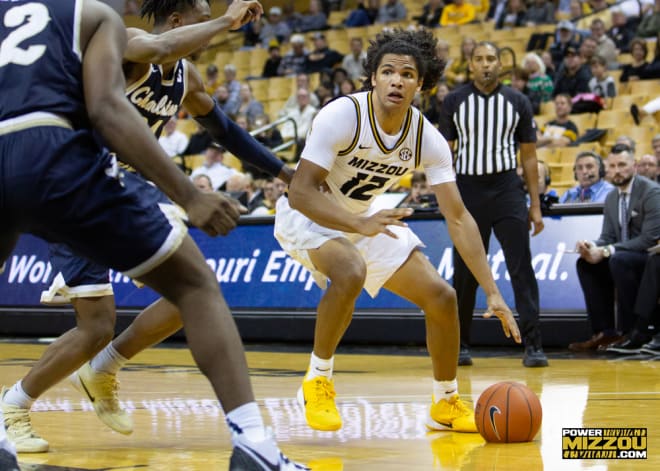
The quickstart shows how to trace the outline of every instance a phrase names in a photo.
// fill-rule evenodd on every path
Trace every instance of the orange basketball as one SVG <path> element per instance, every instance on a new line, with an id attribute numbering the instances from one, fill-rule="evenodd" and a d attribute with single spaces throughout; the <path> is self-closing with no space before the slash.
<path id="1" fill-rule="evenodd" d="M 542 409 L 540 401 L 534 392 L 525 385 L 517 382 L 500 382 L 489 387 L 480 395 L 475 408 L 475 420 L 478 431 L 486 441 L 500 443 L 525 442 L 532 441 L 536 435 L 540 427 L 542 419 Z"/>

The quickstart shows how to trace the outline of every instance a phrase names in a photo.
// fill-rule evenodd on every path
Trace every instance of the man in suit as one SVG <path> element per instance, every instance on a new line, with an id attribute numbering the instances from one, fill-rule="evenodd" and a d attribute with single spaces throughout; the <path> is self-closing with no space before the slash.
<path id="1" fill-rule="evenodd" d="M 573 351 L 589 351 L 622 340 L 618 331 L 629 332 L 636 321 L 633 310 L 639 289 L 640 282 L 648 256 L 647 249 L 654 246 L 660 235 L 660 186 L 646 178 L 635 174 L 635 163 L 632 149 L 624 144 L 617 144 L 612 149 L 607 161 L 608 175 L 615 189 L 608 194 L 604 204 L 602 233 L 597 241 L 580 241 L 575 245 L 580 257 L 577 262 L 577 271 L 583 291 L 586 305 L 594 336 L 585 341 L 570 344 L 569 349 Z M 615 291 L 618 316 L 618 326 L 614 315 Z"/>

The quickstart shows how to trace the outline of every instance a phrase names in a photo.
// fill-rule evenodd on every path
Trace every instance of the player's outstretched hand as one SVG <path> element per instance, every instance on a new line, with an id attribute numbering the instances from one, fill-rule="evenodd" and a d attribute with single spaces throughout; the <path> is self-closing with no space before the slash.
<path id="1" fill-rule="evenodd" d="M 413 213 L 413 208 L 397 208 L 393 209 L 381 210 L 371 216 L 363 218 L 357 230 L 357 232 L 366 236 L 374 236 L 380 233 L 383 233 L 393 238 L 397 238 L 397 236 L 387 227 L 393 225 L 407 227 L 406 223 L 399 219 L 409 216 Z"/>
<path id="2" fill-rule="evenodd" d="M 500 320 L 504 333 L 507 338 L 513 337 L 516 343 L 521 343 L 521 338 L 518 326 L 510 310 L 499 293 L 487 296 L 487 302 L 488 310 L 483 314 L 484 318 L 489 318 L 494 315 Z"/>
<path id="3" fill-rule="evenodd" d="M 240 215 L 239 210 L 239 205 L 237 201 L 219 193 L 204 193 L 199 190 L 186 209 L 189 222 L 211 236 L 225 235 L 235 228 Z"/>
<path id="4" fill-rule="evenodd" d="M 239 1 L 234 1 L 229 5 L 225 15 L 233 19 L 233 22 L 229 30 L 236 30 L 248 23 L 254 21 L 258 21 L 261 17 L 263 13 L 263 6 L 256 0 L 237 0 Z"/>

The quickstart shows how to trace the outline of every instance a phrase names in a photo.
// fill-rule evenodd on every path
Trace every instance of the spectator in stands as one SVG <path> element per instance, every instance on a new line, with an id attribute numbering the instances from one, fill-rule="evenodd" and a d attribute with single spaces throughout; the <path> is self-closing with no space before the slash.
<path id="1" fill-rule="evenodd" d="M 507 0 L 506 6 L 499 17 L 494 18 L 495 22 L 495 30 L 506 29 L 510 29 L 516 27 L 522 26 L 525 24 L 526 6 L 523 0 Z"/>
<path id="2" fill-rule="evenodd" d="M 276 127 L 274 127 L 259 133 L 254 136 L 257 141 L 258 141 L 266 147 L 272 149 L 283 143 L 283 139 L 279 131 Z M 262 170 L 255 166 L 251 165 L 244 161 L 242 161 L 243 172 L 251 174 L 254 179 L 262 179 L 267 178 L 270 174 Z M 249 128 L 252 131 L 262 128 L 270 123 L 270 119 L 268 115 L 264 113 L 256 118 Z"/>
<path id="3" fill-rule="evenodd" d="M 297 91 L 302 88 L 311 92 L 308 74 L 303 73 L 296 74 L 296 85 L 295 90 L 287 99 L 281 110 L 278 111 L 278 117 L 285 116 L 299 106 L 298 104 Z M 313 92 L 310 96 L 310 104 L 316 108 L 320 108 L 320 100 Z"/>
<path id="4" fill-rule="evenodd" d="M 577 270 L 582 288 L 593 333 L 590 339 L 568 345 L 571 351 L 588 351 L 621 340 L 617 326 L 625 333 L 630 331 L 635 321 L 634 308 L 642 276 L 648 256 L 647 249 L 655 245 L 660 233 L 660 186 L 644 177 L 635 175 L 635 164 L 634 157 L 627 146 L 620 145 L 613 147 L 607 161 L 607 170 L 616 190 L 610 192 L 605 201 L 601 234 L 597 241 L 580 241 L 575 245 L 580 255 L 577 265 Z M 617 309 L 618 324 L 615 320 L 615 297 Z"/>
<path id="5" fill-rule="evenodd" d="M 268 50 L 269 55 L 264 64 L 262 75 L 262 77 L 267 78 L 279 76 L 278 72 L 282 59 L 280 45 L 271 45 Z"/>
<path id="6" fill-rule="evenodd" d="M 206 149 L 205 156 L 205 162 L 191 173 L 191 178 L 193 181 L 195 177 L 200 174 L 206 174 L 211 180 L 213 191 L 217 191 L 222 188 L 228 179 L 239 172 L 236 170 L 223 164 L 224 154 L 224 150 L 219 144 L 213 143 Z"/>
<path id="7" fill-rule="evenodd" d="M 476 44 L 476 40 L 470 37 L 465 37 L 461 44 L 461 54 L 459 59 L 453 61 L 445 70 L 445 75 L 447 83 L 450 89 L 454 88 L 465 83 L 469 80 L 469 60 Z"/>
<path id="8" fill-rule="evenodd" d="M 209 133 L 199 122 L 195 121 L 196 125 L 195 131 L 190 135 L 188 144 L 182 155 L 186 156 L 191 155 L 196 155 L 204 153 L 207 148 L 211 145 L 212 141 L 211 135 Z"/>
<path id="9" fill-rule="evenodd" d="M 592 37 L 585 37 L 579 47 L 578 52 L 583 65 L 588 69 L 590 68 L 591 59 L 597 54 L 598 44 L 596 40 Z"/>
<path id="10" fill-rule="evenodd" d="M 590 28 L 591 32 L 591 37 L 596 41 L 597 45 L 596 50 L 594 55 L 598 55 L 604 58 L 607 62 L 607 68 L 613 70 L 618 68 L 617 54 L 618 54 L 616 46 L 614 42 L 606 33 L 605 24 L 601 18 L 597 18 L 592 20 Z"/>
<path id="11" fill-rule="evenodd" d="M 560 94 L 566 94 L 572 97 L 580 93 L 589 93 L 589 81 L 591 78 L 591 74 L 589 66 L 583 63 L 578 53 L 577 49 L 572 45 L 567 48 L 562 68 L 558 70 L 554 85 L 553 94 L 555 97 Z"/>
<path id="12" fill-rule="evenodd" d="M 558 202 L 559 198 L 556 191 L 550 188 L 551 180 L 551 174 L 549 166 L 542 160 L 537 160 L 538 184 L 539 199 L 542 210 L 547 209 L 554 204 Z M 525 192 L 528 192 L 527 186 L 524 177 L 522 166 L 518 166 L 515 171 L 522 182 Z M 527 205 L 529 207 L 531 200 L 528 193 L 527 196 Z"/>
<path id="13" fill-rule="evenodd" d="M 450 46 L 449 42 L 443 39 L 438 39 L 436 45 L 436 57 L 438 61 L 444 64 L 443 74 L 441 78 L 446 81 L 445 72 L 453 60 L 450 56 Z"/>
<path id="14" fill-rule="evenodd" d="M 440 21 L 441 26 L 455 26 L 469 23 L 475 20 L 476 14 L 475 6 L 465 0 L 454 0 L 453 2 L 445 6 L 442 13 Z"/>
<path id="15" fill-rule="evenodd" d="M 548 122 L 540 128 L 537 134 L 537 147 L 566 147 L 576 141 L 579 133 L 577 126 L 569 117 L 572 107 L 572 103 L 570 95 L 566 94 L 559 94 L 554 98 L 555 112 L 555 118 Z"/>
<path id="16" fill-rule="evenodd" d="M 223 108 L 224 111 L 231 116 L 235 116 L 238 111 L 238 109 L 240 102 L 240 93 L 241 83 L 236 78 L 237 70 L 235 64 L 226 64 L 223 69 L 224 75 L 224 80 L 223 84 L 226 88 L 228 93 L 227 99 Z"/>
<path id="17" fill-rule="evenodd" d="M 267 19 L 260 32 L 260 40 L 263 48 L 267 48 L 271 45 L 271 41 L 275 40 L 280 44 L 287 43 L 292 32 L 289 26 L 282 15 L 282 10 L 279 6 L 274 6 L 269 9 Z"/>
<path id="18" fill-rule="evenodd" d="M 438 126 L 444 99 L 449 92 L 449 88 L 444 80 L 437 83 L 435 88 L 435 92 L 428 101 L 428 104 L 424 111 L 424 114 L 429 121 L 437 128 Z"/>
<path id="19" fill-rule="evenodd" d="M 295 130 L 292 123 L 288 121 L 283 124 L 281 129 L 281 133 L 284 140 L 295 139 L 300 150 L 302 150 L 304 140 L 311 126 L 312 121 L 318 110 L 310 102 L 310 98 L 311 92 L 307 89 L 301 88 L 296 91 L 297 102 L 297 106 L 292 109 L 286 110 L 284 116 L 292 118 L 296 124 Z"/>
<path id="20" fill-rule="evenodd" d="M 353 37 L 350 41 L 350 53 L 344 56 L 341 67 L 346 70 L 350 79 L 355 80 L 361 79 L 364 75 L 364 68 L 363 64 L 366 57 L 366 51 L 363 50 L 363 41 L 361 37 Z"/>
<path id="21" fill-rule="evenodd" d="M 615 7 L 611 9 L 611 17 L 612 25 L 607 32 L 607 34 L 613 41 L 619 53 L 630 53 L 631 42 L 635 36 L 635 32 L 632 21 L 629 21 L 621 8 Z"/>
<path id="22" fill-rule="evenodd" d="M 320 32 L 312 34 L 312 38 L 314 43 L 314 48 L 307 56 L 305 62 L 305 72 L 309 74 L 319 72 L 326 70 L 330 70 L 336 65 L 341 63 L 343 59 L 343 55 L 337 51 L 328 46 L 325 35 Z"/>
<path id="23" fill-rule="evenodd" d="M 343 96 L 351 94 L 356 92 L 357 88 L 354 81 L 349 78 L 345 78 L 340 82 L 339 87 L 339 91 L 338 96 Z"/>
<path id="24" fill-rule="evenodd" d="M 632 63 L 621 66 L 622 72 L 619 80 L 623 83 L 630 81 L 639 80 L 644 71 L 649 64 L 646 59 L 648 52 L 646 41 L 640 38 L 634 38 L 630 44 L 630 48 L 632 59 Z"/>
<path id="25" fill-rule="evenodd" d="M 433 194 L 435 196 L 428 184 L 425 173 L 422 171 L 414 171 L 411 178 L 411 189 L 409 194 L 401 204 L 401 207 L 408 207 L 417 209 L 421 209 L 426 205 L 428 208 L 428 202 L 424 200 L 424 196 Z"/>
<path id="26" fill-rule="evenodd" d="M 356 27 L 367 26 L 375 23 L 380 6 L 380 0 L 367 0 L 366 5 L 364 1 L 359 2 L 356 8 L 350 12 L 344 23 L 347 27 Z"/>
<path id="27" fill-rule="evenodd" d="M 256 216 L 274 215 L 277 201 L 284 193 L 286 189 L 286 183 L 278 178 L 270 177 L 269 178 L 263 187 L 263 193 L 264 197 L 262 201 L 262 204 L 254 208 L 250 213 L 251 215 Z"/>
<path id="28" fill-rule="evenodd" d="M 534 0 L 528 7 L 525 16 L 525 24 L 529 26 L 545 24 L 553 24 L 555 21 L 554 13 L 555 9 L 552 0 Z"/>
<path id="29" fill-rule="evenodd" d="M 655 42 L 655 48 L 654 57 L 651 63 L 641 72 L 640 79 L 647 80 L 660 79 L 660 31 L 659 29 Z"/>
<path id="30" fill-rule="evenodd" d="M 264 108 L 262 103 L 254 98 L 251 87 L 249 83 L 243 83 L 240 87 L 240 91 L 239 96 L 240 100 L 237 112 L 246 116 L 248 122 L 251 123 L 255 121 L 256 117 L 264 113 Z"/>
<path id="31" fill-rule="evenodd" d="M 262 45 L 261 40 L 261 34 L 263 27 L 265 23 L 265 19 L 261 19 L 259 20 L 250 22 L 243 26 L 239 31 L 243 31 L 243 47 L 248 48 L 258 47 Z M 273 39 L 273 43 L 280 43 Z"/>
<path id="32" fill-rule="evenodd" d="M 293 34 L 290 41 L 291 49 L 283 56 L 278 69 L 278 76 L 284 76 L 305 73 L 305 67 L 308 51 L 305 47 L 305 37 L 300 34 Z"/>
<path id="33" fill-rule="evenodd" d="M 559 200 L 560 203 L 603 203 L 609 192 L 615 189 L 613 185 L 605 180 L 605 176 L 606 172 L 605 165 L 600 155 L 590 151 L 586 151 L 578 154 L 575 160 L 573 169 L 575 180 L 579 183 L 574 187 L 566 190 Z"/>
<path id="34" fill-rule="evenodd" d="M 398 0 L 384 0 L 387 2 L 379 8 L 377 19 L 376 17 L 376 23 L 386 24 L 388 23 L 404 21 L 407 17 L 407 11 L 405 6 Z"/>
<path id="35" fill-rule="evenodd" d="M 540 56 L 534 52 L 530 52 L 525 55 L 522 61 L 522 65 L 529 75 L 527 86 L 530 90 L 539 95 L 542 103 L 552 100 L 553 84 L 552 80 L 546 73 L 546 66 Z"/>
<path id="36" fill-rule="evenodd" d="M 310 0 L 308 12 L 304 14 L 294 13 L 294 31 L 299 32 L 305 32 L 329 29 L 326 13 L 321 8 L 320 0 Z"/>
<path id="37" fill-rule="evenodd" d="M 413 17 L 413 20 L 417 21 L 418 25 L 430 28 L 435 28 L 440 26 L 440 20 L 443 8 L 445 7 L 444 0 L 430 0 L 423 6 L 421 15 Z"/>
<path id="38" fill-rule="evenodd" d="M 341 95 L 341 85 L 344 80 L 348 79 L 348 74 L 346 70 L 340 67 L 335 67 L 337 68 L 332 69 L 331 76 L 331 80 L 333 84 L 333 90 L 332 92 L 334 97 Z"/>
<path id="39" fill-rule="evenodd" d="M 511 86 L 526 96 L 529 100 L 532 106 L 532 110 L 535 115 L 540 113 L 541 95 L 538 91 L 533 90 L 528 87 L 529 75 L 525 69 L 521 67 L 514 67 L 512 73 Z"/>
<path id="40" fill-rule="evenodd" d="M 604 57 L 597 55 L 591 60 L 591 69 L 592 77 L 589 82 L 590 92 L 604 99 L 606 104 L 605 109 L 610 109 L 612 105 L 613 99 L 617 94 L 616 85 L 614 78 L 608 74 L 607 61 Z"/>
<path id="41" fill-rule="evenodd" d="M 553 81 L 556 75 L 556 71 L 554 63 L 550 51 L 545 50 L 542 51 L 540 56 L 545 66 L 545 72 Z"/>
<path id="42" fill-rule="evenodd" d="M 177 129 L 178 118 L 172 116 L 164 126 L 162 135 L 158 139 L 159 143 L 169 157 L 175 157 L 183 154 L 188 145 L 189 139 L 185 134 Z"/>
<path id="43" fill-rule="evenodd" d="M 192 178 L 195 187 L 204 192 L 210 193 L 214 191 L 212 187 L 211 181 L 208 175 L 201 173 Z"/>
<path id="44" fill-rule="evenodd" d="M 575 32 L 575 27 L 569 20 L 563 20 L 558 23 L 557 30 L 557 35 L 555 41 L 549 48 L 555 70 L 558 70 L 562 64 L 566 55 L 567 49 L 572 48 L 576 51 L 578 50 L 580 41 L 579 37 Z"/>
<path id="45" fill-rule="evenodd" d="M 218 67 L 214 64 L 209 64 L 206 69 L 205 74 L 204 86 L 206 91 L 209 95 L 213 96 L 215 91 L 220 84 L 219 79 L 219 74 Z"/>
<path id="46" fill-rule="evenodd" d="M 649 179 L 657 182 L 660 175 L 660 172 L 658 164 L 658 159 L 654 155 L 648 154 L 644 154 L 639 159 L 636 164 L 636 173 Z"/>
<path id="47" fill-rule="evenodd" d="M 644 38 L 656 37 L 660 31 L 660 0 L 655 0 L 653 11 L 649 14 L 644 15 L 640 23 L 639 24 L 636 32 L 637 36 Z"/>
<path id="48" fill-rule="evenodd" d="M 619 144 L 624 144 L 631 148 L 631 150 L 633 154 L 634 155 L 636 151 L 636 144 L 635 140 L 628 136 L 624 135 L 621 135 L 617 137 L 617 138 L 614 145 Z"/>
<path id="49" fill-rule="evenodd" d="M 213 95 L 217 102 L 219 106 L 226 114 L 230 115 L 228 107 L 229 92 L 227 88 L 224 84 L 220 84 L 216 89 Z"/>

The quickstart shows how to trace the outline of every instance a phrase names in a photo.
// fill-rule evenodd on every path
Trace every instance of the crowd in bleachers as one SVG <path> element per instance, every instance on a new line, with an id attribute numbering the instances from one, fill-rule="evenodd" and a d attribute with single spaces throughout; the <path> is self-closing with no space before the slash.
<path id="1" fill-rule="evenodd" d="M 622 1 L 612 5 L 603 0 L 452 0 L 430 0 L 426 3 L 408 0 L 313 0 L 282 2 L 284 6 L 269 6 L 262 19 L 231 35 L 232 50 L 211 50 L 196 61 L 201 70 L 206 70 L 206 87 L 228 115 L 250 132 L 278 119 L 276 128 L 260 133 L 258 139 L 292 164 L 299 156 L 306 132 L 319 108 L 335 97 L 361 88 L 362 62 L 370 39 L 384 28 L 432 28 L 438 40 L 437 57 L 446 63 L 444 76 L 429 96 L 420 96 L 416 104 L 436 126 L 445 94 L 470 80 L 468 58 L 477 41 L 490 40 L 502 48 L 502 60 L 507 75 L 504 79 L 531 99 L 539 132 L 538 156 L 549 167 L 552 186 L 560 195 L 577 184 L 573 170 L 576 153 L 587 148 L 604 157 L 619 136 L 625 135 L 637 142 L 637 159 L 647 154 L 660 158 L 658 113 L 645 113 L 643 105 L 660 95 L 660 0 Z M 175 127 L 188 137 L 198 137 L 184 151 L 176 150 L 185 169 L 192 170 L 204 164 L 206 150 L 198 146 L 211 141 L 182 115 Z M 250 171 L 257 193 L 261 193 L 267 182 L 255 169 L 244 169 L 238 160 L 224 152 L 222 164 L 242 173 Z M 631 115 L 631 106 L 637 110 L 636 116 Z"/>

